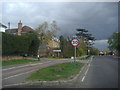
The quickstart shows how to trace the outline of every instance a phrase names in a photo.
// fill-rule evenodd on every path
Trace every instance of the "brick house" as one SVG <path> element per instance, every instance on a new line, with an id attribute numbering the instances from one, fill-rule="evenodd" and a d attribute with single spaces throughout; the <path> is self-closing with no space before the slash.
<path id="1" fill-rule="evenodd" d="M 10 33 L 16 35 L 20 35 L 30 33 L 30 32 L 34 32 L 34 31 L 31 27 L 27 26 L 22 26 L 22 23 L 21 20 L 18 24 L 18 28 L 8 29 L 5 30 L 6 33 Z"/>

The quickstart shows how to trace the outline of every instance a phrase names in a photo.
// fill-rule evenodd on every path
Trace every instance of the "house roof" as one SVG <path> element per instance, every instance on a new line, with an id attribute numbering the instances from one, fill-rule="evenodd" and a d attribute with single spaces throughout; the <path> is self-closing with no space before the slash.
<path id="1" fill-rule="evenodd" d="M 33 30 L 31 27 L 27 26 L 23 26 L 22 28 L 22 32 L 34 31 Z"/>
<path id="2" fill-rule="evenodd" d="M 22 28 L 22 32 L 25 32 L 34 31 L 31 27 L 27 26 L 23 26 Z M 13 29 L 6 29 L 5 32 L 12 33 L 17 33 L 18 29 L 19 28 L 15 28 Z"/>
<path id="3" fill-rule="evenodd" d="M 7 28 L 7 26 L 6 26 L 1 23 L 0 22 L 0 26 L 5 27 L 3 28 Z"/>
<path id="4" fill-rule="evenodd" d="M 6 29 L 5 32 L 10 33 L 16 33 L 18 29 L 16 28 L 14 29 Z"/>

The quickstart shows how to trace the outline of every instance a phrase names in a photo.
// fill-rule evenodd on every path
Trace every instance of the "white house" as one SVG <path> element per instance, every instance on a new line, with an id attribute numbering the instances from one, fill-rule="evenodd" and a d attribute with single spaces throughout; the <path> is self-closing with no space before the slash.
<path id="1" fill-rule="evenodd" d="M 0 32 L 5 32 L 6 28 L 8 27 L 0 23 Z"/>

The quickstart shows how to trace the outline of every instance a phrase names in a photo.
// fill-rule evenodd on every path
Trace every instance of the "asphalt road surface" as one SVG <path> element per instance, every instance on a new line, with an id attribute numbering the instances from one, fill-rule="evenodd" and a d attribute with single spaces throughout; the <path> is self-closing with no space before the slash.
<path id="1" fill-rule="evenodd" d="M 73 82 L 57 86 L 48 87 L 49 88 L 118 88 L 118 58 L 114 56 L 95 56 L 94 58 L 90 60 L 88 65 L 83 69 L 78 78 L 74 81 Z M 20 72 L 21 72 L 21 69 L 20 69 L 16 71 L 14 70 L 8 72 L 10 73 L 7 73 L 7 70 L 3 71 L 3 86 L 5 85 L 9 85 L 14 83 L 18 83 L 24 80 L 29 74 L 26 74 L 28 73 L 21 75 L 15 73 Z M 46 66 L 51 65 L 53 64 L 53 62 L 49 62 L 49 64 L 47 65 L 47 61 L 46 64 L 37 65 L 34 66 L 34 68 L 32 68 L 29 66 L 25 68 L 24 67 L 22 71 L 31 71 L 44 66 L 44 65 Z M 32 87 L 37 87 L 41 88 L 43 86 L 37 86 L 33 85 L 35 86 L 29 86 Z M 54 61 L 54 64 L 56 63 L 60 63 L 58 59 L 57 61 Z M 66 60 L 62 60 L 63 62 Z M 12 75 L 11 76 L 11 73 L 14 74 Z M 9 75 L 12 77 L 8 77 Z M 15 76 L 13 75 L 17 75 L 19 76 Z M 13 78 L 12 76 L 14 76 Z M 29 87 L 28 85 L 27 87 Z M 47 88 L 47 86 L 45 87 Z"/>
<path id="2" fill-rule="evenodd" d="M 118 88 L 118 59 L 116 57 L 108 56 L 98 56 L 94 58 L 90 65 L 88 72 L 88 74 L 86 75 L 82 85 L 84 85 L 81 87 L 94 88 Z"/>
<path id="3" fill-rule="evenodd" d="M 57 60 L 53 59 L 48 60 L 50 59 L 48 59 L 44 60 L 46 59 L 42 60 L 41 61 L 36 63 L 35 61 L 35 63 L 31 63 L 18 65 L 7 66 L 3 67 L 2 72 L 2 85 L 3 87 L 10 86 L 24 82 L 27 77 L 33 72 L 41 68 L 42 68 L 52 65 L 60 63 L 70 62 L 72 60 L 62 59 Z"/>
<path id="4" fill-rule="evenodd" d="M 78 79 L 72 83 L 67 83 L 69 84 L 61 86 L 59 87 L 75 88 L 118 88 L 118 58 L 114 56 L 97 56 L 93 58 L 88 65 L 82 72 Z"/>

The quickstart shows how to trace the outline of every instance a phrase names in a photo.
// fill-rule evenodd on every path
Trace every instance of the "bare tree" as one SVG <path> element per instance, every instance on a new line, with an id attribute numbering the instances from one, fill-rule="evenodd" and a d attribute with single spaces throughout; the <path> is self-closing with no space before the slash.
<path id="1" fill-rule="evenodd" d="M 53 21 L 51 22 L 53 23 L 49 24 L 46 22 L 43 23 L 36 28 L 36 31 L 40 40 L 41 44 L 43 43 L 47 44 L 49 40 L 53 39 L 52 38 L 56 33 L 56 32 L 60 30 L 56 22 L 57 21 Z"/>

